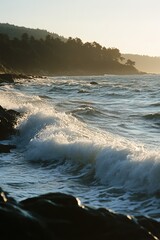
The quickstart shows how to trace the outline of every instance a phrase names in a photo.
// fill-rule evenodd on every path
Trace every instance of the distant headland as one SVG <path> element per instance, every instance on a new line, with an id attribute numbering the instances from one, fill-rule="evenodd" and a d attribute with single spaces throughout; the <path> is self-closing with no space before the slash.
<path id="1" fill-rule="evenodd" d="M 135 66 L 135 61 L 124 57 L 117 48 L 107 48 L 102 46 L 96 42 L 89 42 L 83 43 L 81 39 L 77 38 L 73 39 L 71 37 L 67 39 L 54 33 L 50 33 L 45 30 L 33 29 L 7 24 L 0 24 L 0 72 L 11 73 L 47 75 L 91 75 L 114 74 L 140 74 L 145 73 L 138 70 Z"/>

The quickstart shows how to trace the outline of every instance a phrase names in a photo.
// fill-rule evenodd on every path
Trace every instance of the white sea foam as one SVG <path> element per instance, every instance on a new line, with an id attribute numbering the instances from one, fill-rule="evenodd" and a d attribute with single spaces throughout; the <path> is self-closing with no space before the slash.
<path id="1" fill-rule="evenodd" d="M 151 151 L 142 146 L 128 140 L 117 135 L 91 127 L 75 118 L 70 114 L 56 111 L 53 104 L 43 101 L 39 97 L 27 95 L 17 91 L 10 94 L 9 88 L 1 93 L 0 105 L 7 108 L 12 108 L 26 113 L 17 123 L 17 128 L 20 132 L 20 136 L 17 137 L 17 143 L 20 148 L 25 148 L 25 159 L 33 161 L 49 160 L 51 163 L 55 160 L 62 160 L 69 161 L 73 164 L 80 163 L 85 168 L 89 163 L 94 171 L 94 177 L 100 181 L 100 183 L 110 187 L 115 186 L 123 186 L 126 190 L 144 191 L 151 192 L 160 191 L 160 151 Z"/>
<path id="2" fill-rule="evenodd" d="M 103 149 L 99 155 L 96 162 L 96 176 L 100 179 L 102 183 L 111 186 L 117 186 L 125 188 L 132 191 L 132 190 L 141 191 L 139 190 L 150 192 L 160 191 L 160 184 L 159 186 L 160 179 L 160 156 L 158 152 L 147 152 L 147 150 L 142 150 L 137 152 L 135 149 L 118 150 L 116 149 Z"/>
<path id="3" fill-rule="evenodd" d="M 0 105 L 8 109 L 13 109 L 24 113 L 18 120 L 16 127 L 19 131 L 19 135 L 14 138 L 10 139 L 10 143 L 16 144 L 17 148 L 8 154 L 1 154 L 1 187 L 20 199 L 47 192 L 60 191 L 78 196 L 86 204 L 99 207 L 106 207 L 125 214 L 145 214 L 160 220 L 159 202 L 160 178 L 159 119 L 157 115 L 159 98 L 159 76 L 110 76 L 71 77 L 57 77 L 41 79 L 24 80 L 18 79 L 16 84 L 0 85 Z M 91 85 L 90 81 L 96 81 L 98 85 Z"/>
<path id="4" fill-rule="evenodd" d="M 122 187 L 128 190 L 154 192 L 160 190 L 160 153 L 157 151 L 150 151 L 137 144 L 116 135 L 91 128 L 85 124 L 81 122 L 71 115 L 68 115 L 63 112 L 57 112 L 54 108 L 49 105 L 38 105 L 40 106 L 27 105 L 28 109 L 27 113 L 18 123 L 17 127 L 20 131 L 20 145 L 25 146 L 26 148 L 25 156 L 26 160 L 37 161 L 48 160 L 52 163 L 55 160 L 61 161 L 62 160 L 77 164 L 78 163 L 82 164 L 84 168 L 90 163 L 95 172 L 94 176 L 103 184 L 110 187 L 114 186 L 119 187 L 124 186 Z"/>

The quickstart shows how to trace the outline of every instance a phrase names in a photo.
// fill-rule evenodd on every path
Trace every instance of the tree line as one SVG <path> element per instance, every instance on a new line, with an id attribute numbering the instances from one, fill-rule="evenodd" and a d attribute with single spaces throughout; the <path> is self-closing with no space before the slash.
<path id="1" fill-rule="evenodd" d="M 24 33 L 19 40 L 18 38 L 11 39 L 5 34 L 0 34 L 0 64 L 5 66 L 6 68 L 11 69 L 18 72 L 30 74 L 130 74 L 139 73 L 137 69 L 134 67 L 135 63 L 129 59 L 125 60 L 120 53 L 119 49 L 115 48 L 107 48 L 103 47 L 96 42 L 87 42 L 83 43 L 81 39 L 77 38 L 68 38 L 65 42 L 58 38 L 54 38 L 49 35 L 47 35 L 45 39 L 36 39 L 32 36 L 30 36 L 26 33 Z"/>

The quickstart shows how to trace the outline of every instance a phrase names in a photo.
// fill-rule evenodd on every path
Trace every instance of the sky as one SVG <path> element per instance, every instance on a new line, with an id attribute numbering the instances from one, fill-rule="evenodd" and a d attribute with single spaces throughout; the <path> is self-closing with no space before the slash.
<path id="1" fill-rule="evenodd" d="M 160 56 L 160 0 L 0 0 L 0 23 L 8 23 L 20 26 L 43 29 L 56 33 L 67 38 L 70 37 L 74 38 L 78 37 L 84 42 L 93 42 L 95 41 L 103 46 L 108 47 L 118 48 L 121 53 L 127 53 L 154 56 Z"/>

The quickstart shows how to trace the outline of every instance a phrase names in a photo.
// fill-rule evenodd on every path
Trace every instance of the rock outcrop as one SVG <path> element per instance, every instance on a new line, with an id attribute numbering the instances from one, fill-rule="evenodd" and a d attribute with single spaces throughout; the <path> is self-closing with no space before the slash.
<path id="1" fill-rule="evenodd" d="M 0 140 L 4 140 L 7 139 L 16 132 L 14 128 L 14 125 L 17 118 L 17 117 L 21 114 L 16 111 L 12 110 L 8 110 L 4 109 L 1 105 L 0 108 Z"/>
<path id="2" fill-rule="evenodd" d="M 2 82 L 9 83 L 14 83 L 14 76 L 11 75 L 13 74 L 4 73 L 2 74 L 0 74 L 0 83 L 4 83 Z"/>
<path id="3" fill-rule="evenodd" d="M 31 76 L 23 74 L 9 73 L 1 73 L 0 76 L 0 83 L 14 83 L 14 80 L 17 79 L 31 79 L 35 77 L 39 77 L 37 76 Z"/>
<path id="4" fill-rule="evenodd" d="M 134 218 L 132 217 L 114 213 L 102 208 L 96 209 L 86 206 L 81 205 L 77 199 L 73 196 L 61 193 L 50 193 L 31 198 L 18 202 L 17 202 L 1 190 L 0 197 L 0 229 L 1 239 L 10 240 L 10 239 L 37 240 L 92 240 L 136 240 L 151 240 L 160 239 L 160 223 L 148 218 L 141 216 Z"/>
<path id="5" fill-rule="evenodd" d="M 16 146 L 14 145 L 9 144 L 9 145 L 4 144 L 0 144 L 0 153 L 10 153 L 10 150 L 16 148 Z"/>

